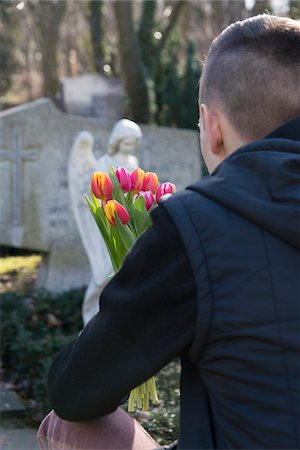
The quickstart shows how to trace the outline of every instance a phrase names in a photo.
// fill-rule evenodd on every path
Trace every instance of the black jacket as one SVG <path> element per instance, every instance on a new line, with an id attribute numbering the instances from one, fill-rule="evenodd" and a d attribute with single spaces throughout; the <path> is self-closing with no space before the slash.
<path id="1" fill-rule="evenodd" d="M 263 140 L 241 148 L 228 158 L 209 176 L 170 199 L 154 212 L 154 225 L 140 240 L 128 257 L 122 269 L 107 287 L 100 298 L 101 311 L 89 324 L 79 338 L 60 353 L 49 374 L 49 394 L 56 413 L 68 420 L 85 420 L 101 416 L 114 410 L 126 392 L 155 373 L 175 356 L 181 356 L 183 364 L 181 388 L 181 417 L 180 448 L 299 448 L 300 400 L 300 332 L 300 117 L 280 128 Z"/>

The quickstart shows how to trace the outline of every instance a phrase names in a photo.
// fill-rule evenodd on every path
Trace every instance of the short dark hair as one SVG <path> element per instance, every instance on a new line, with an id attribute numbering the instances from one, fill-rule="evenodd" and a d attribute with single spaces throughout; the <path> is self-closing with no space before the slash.
<path id="1" fill-rule="evenodd" d="M 300 115 L 300 21 L 287 18 L 264 14 L 253 17 L 234 23 L 224 30 L 212 43 L 205 62 L 200 83 L 200 102 L 208 104 L 217 103 L 240 136 L 244 138 L 255 139 L 262 138 L 283 123 L 295 117 Z"/>

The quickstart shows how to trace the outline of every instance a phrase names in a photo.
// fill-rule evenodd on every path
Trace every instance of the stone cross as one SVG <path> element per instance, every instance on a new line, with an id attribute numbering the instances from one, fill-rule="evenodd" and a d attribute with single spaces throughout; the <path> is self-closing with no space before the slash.
<path id="1" fill-rule="evenodd" d="M 23 200 L 22 198 L 23 176 L 23 161 L 32 161 L 38 159 L 38 154 L 37 150 L 33 149 L 29 149 L 23 150 L 21 145 L 23 144 L 22 140 L 21 129 L 15 128 L 12 133 L 13 136 L 12 141 L 12 146 L 11 150 L 0 150 L 0 159 L 5 160 L 9 159 L 12 163 L 13 181 L 13 189 L 12 198 L 13 210 L 12 225 L 17 226 L 22 226 L 23 222 L 22 211 Z"/>

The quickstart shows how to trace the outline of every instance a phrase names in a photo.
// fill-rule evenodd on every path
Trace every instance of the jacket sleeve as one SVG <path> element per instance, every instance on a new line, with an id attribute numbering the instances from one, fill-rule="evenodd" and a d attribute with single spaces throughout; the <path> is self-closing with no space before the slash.
<path id="1" fill-rule="evenodd" d="M 94 419 L 113 412 L 129 391 L 155 374 L 175 357 L 187 351 L 193 340 L 197 309 L 195 285 L 189 261 L 178 233 L 168 213 L 160 205 L 153 213 L 153 226 L 143 234 L 127 256 L 122 268 L 105 288 L 100 298 L 100 311 L 87 325 L 78 338 L 60 352 L 53 363 L 48 376 L 48 389 L 50 401 L 55 411 L 61 418 L 71 421 L 82 421 Z"/>

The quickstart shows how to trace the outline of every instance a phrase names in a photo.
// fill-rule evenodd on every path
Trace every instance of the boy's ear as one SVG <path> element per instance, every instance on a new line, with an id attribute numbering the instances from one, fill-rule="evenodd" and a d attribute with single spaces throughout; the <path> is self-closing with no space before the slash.
<path id="1" fill-rule="evenodd" d="M 223 140 L 221 128 L 220 123 L 217 116 L 214 112 L 210 110 L 206 104 L 200 104 L 200 120 L 202 120 L 203 126 L 204 131 L 205 129 L 210 146 L 211 150 L 213 154 L 218 155 L 223 149 Z"/>

